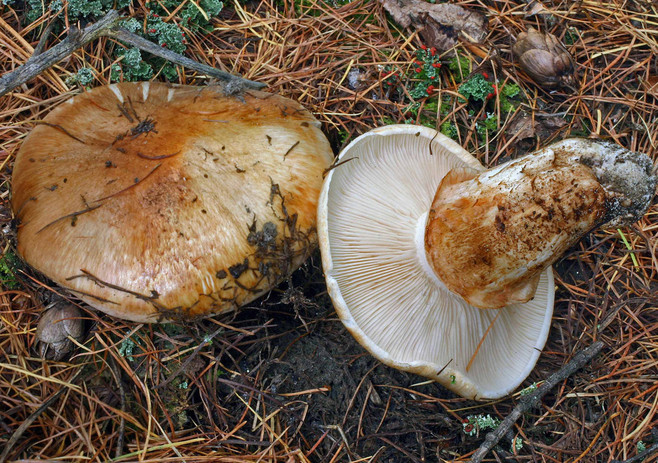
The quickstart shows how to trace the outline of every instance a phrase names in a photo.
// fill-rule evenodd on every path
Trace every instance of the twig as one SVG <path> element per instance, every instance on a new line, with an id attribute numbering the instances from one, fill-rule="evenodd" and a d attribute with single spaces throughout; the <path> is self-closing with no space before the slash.
<path id="1" fill-rule="evenodd" d="M 34 48 L 32 58 L 42 53 L 45 48 L 48 39 L 51 33 L 55 23 L 55 18 L 51 18 L 45 29 L 43 31 L 40 39 L 38 43 Z"/>
<path id="2" fill-rule="evenodd" d="M 191 362 L 195 359 L 202 348 L 207 345 L 211 343 L 214 338 L 220 333 L 226 329 L 223 327 L 221 327 L 209 335 L 205 337 L 203 341 L 196 347 L 190 356 L 165 380 L 154 387 L 154 391 L 155 390 L 162 388 L 168 384 L 178 376 L 180 372 L 187 368 Z"/>
<path id="3" fill-rule="evenodd" d="M 88 43 L 104 35 L 107 30 L 117 25 L 120 19 L 118 12 L 111 9 L 108 13 L 95 23 L 89 26 L 82 31 L 76 28 L 71 28 L 69 34 L 63 41 L 51 48 L 43 52 L 33 56 L 24 64 L 20 66 L 15 70 L 1 77 L 0 78 L 0 96 L 4 95 L 19 86 L 27 82 L 55 64 L 70 55 L 76 50 L 84 46 Z"/>
<path id="4" fill-rule="evenodd" d="M 485 440 L 471 458 L 471 463 L 480 463 L 488 453 L 512 427 L 521 415 L 533 407 L 541 400 L 543 396 L 560 382 L 567 378 L 592 360 L 602 349 L 604 345 L 602 341 L 597 341 L 579 352 L 564 366 L 559 370 L 553 374 L 540 386 L 533 392 L 522 397 L 519 403 L 494 431 L 488 433 Z"/>
<path id="5" fill-rule="evenodd" d="M 115 452 L 115 458 L 119 459 L 123 453 L 125 433 L 125 416 L 124 416 L 126 409 L 126 394 L 121 375 L 121 373 L 113 356 L 109 356 L 109 360 L 108 363 L 115 377 L 119 390 L 121 415 Z"/>
<path id="6" fill-rule="evenodd" d="M 157 45 L 152 42 L 124 29 L 119 28 L 106 31 L 105 35 L 116 39 L 171 62 L 197 71 L 217 79 L 226 86 L 225 90 L 229 94 L 235 94 L 247 89 L 261 89 L 265 87 L 265 84 L 245 79 L 228 73 L 198 62 Z"/>
<path id="7" fill-rule="evenodd" d="M 0 77 L 0 96 L 4 95 L 19 86 L 31 80 L 42 72 L 73 53 L 77 49 L 102 36 L 107 36 L 121 41 L 176 64 L 189 68 L 219 80 L 224 85 L 226 94 L 238 94 L 246 89 L 258 89 L 265 88 L 265 84 L 253 81 L 239 77 L 198 62 L 161 47 L 133 33 L 117 27 L 120 20 L 119 13 L 111 9 L 107 14 L 93 24 L 81 31 L 73 27 L 66 38 L 58 44 L 44 52 L 35 54 L 24 64 L 15 70 Z"/>

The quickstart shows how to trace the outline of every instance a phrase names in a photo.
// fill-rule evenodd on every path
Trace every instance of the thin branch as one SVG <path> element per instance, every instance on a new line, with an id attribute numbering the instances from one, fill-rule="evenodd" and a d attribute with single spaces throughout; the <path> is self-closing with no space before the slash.
<path id="1" fill-rule="evenodd" d="M 71 28 L 68 35 L 62 42 L 43 52 L 32 56 L 27 62 L 11 72 L 0 77 L 0 96 L 2 96 L 19 86 L 29 81 L 44 71 L 70 55 L 80 48 L 106 34 L 106 31 L 116 26 L 120 19 L 118 12 L 114 10 L 110 10 L 107 14 L 95 23 L 89 26 L 82 31 L 76 28 Z"/>
<path id="2" fill-rule="evenodd" d="M 35 54 L 24 64 L 0 78 L 0 96 L 4 95 L 21 85 L 29 81 L 44 71 L 70 55 L 78 49 L 104 35 L 118 40 L 176 64 L 189 68 L 218 80 L 224 85 L 225 92 L 230 95 L 239 94 L 247 89 L 262 89 L 267 85 L 239 77 L 198 62 L 157 45 L 131 32 L 117 27 L 121 18 L 116 10 L 110 10 L 106 15 L 82 31 L 72 27 L 68 35 L 63 41 L 44 52 Z"/>
<path id="3" fill-rule="evenodd" d="M 34 48 L 32 58 L 42 53 L 46 46 L 49 37 L 52 31 L 55 24 L 55 17 L 51 18 L 46 27 L 43 31 L 40 39 L 38 43 Z"/>
<path id="4" fill-rule="evenodd" d="M 228 73 L 198 62 L 155 44 L 152 42 L 124 29 L 119 28 L 107 30 L 104 35 L 111 37 L 171 62 L 194 70 L 214 78 L 218 80 L 226 86 L 227 93 L 232 94 L 238 93 L 248 89 L 261 89 L 265 87 L 265 84 L 245 79 Z"/>
<path id="5" fill-rule="evenodd" d="M 471 463 L 480 463 L 488 453 L 512 427 L 521 416 L 524 413 L 535 406 L 543 397 L 548 392 L 560 382 L 567 378 L 587 364 L 597 355 L 598 355 L 604 346 L 603 342 L 597 341 L 587 347 L 573 356 L 572 360 L 548 378 L 533 392 L 522 397 L 518 404 L 494 431 L 488 433 L 485 440 L 471 458 Z"/>

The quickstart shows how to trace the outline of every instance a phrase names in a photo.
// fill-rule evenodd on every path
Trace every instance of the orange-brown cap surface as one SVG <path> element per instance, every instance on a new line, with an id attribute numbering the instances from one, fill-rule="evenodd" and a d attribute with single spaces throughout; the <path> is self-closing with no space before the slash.
<path id="1" fill-rule="evenodd" d="M 95 89 L 72 98 L 51 112 L 28 136 L 19 151 L 14 165 L 12 206 L 18 221 L 18 251 L 28 263 L 96 308 L 115 316 L 138 321 L 189 318 L 231 310 L 256 298 L 286 276 L 306 258 L 316 242 L 315 228 L 316 206 L 324 171 L 332 160 L 331 150 L 314 117 L 296 102 L 272 94 L 250 91 L 241 98 L 224 96 L 218 86 L 194 87 L 145 82 L 116 84 Z"/>

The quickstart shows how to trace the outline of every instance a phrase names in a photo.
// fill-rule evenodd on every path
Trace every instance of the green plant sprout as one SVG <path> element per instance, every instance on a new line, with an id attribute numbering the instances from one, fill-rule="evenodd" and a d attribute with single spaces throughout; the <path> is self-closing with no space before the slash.
<path id="1" fill-rule="evenodd" d="M 633 249 L 622 230 L 618 228 L 617 230 L 622 240 L 628 251 L 630 251 L 630 255 L 635 268 L 639 270 L 639 264 L 637 259 L 633 251 Z"/>
<path id="2" fill-rule="evenodd" d="M 16 277 L 16 272 L 20 266 L 20 261 L 11 251 L 7 251 L 0 259 L 0 283 L 5 289 L 14 290 L 20 288 L 20 284 Z"/>

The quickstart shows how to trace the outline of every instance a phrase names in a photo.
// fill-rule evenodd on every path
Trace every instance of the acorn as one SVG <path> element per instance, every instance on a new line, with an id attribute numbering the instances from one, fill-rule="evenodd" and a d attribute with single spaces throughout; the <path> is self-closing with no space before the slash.
<path id="1" fill-rule="evenodd" d="M 537 83 L 542 87 L 548 89 L 554 89 L 561 85 L 569 84 L 573 81 L 574 65 L 574 59 L 557 38 L 553 34 L 540 32 L 530 27 L 529 30 L 520 34 L 516 42 L 512 48 L 512 52 L 519 61 L 521 68 Z"/>
<path id="2" fill-rule="evenodd" d="M 80 310 L 71 304 L 59 303 L 48 308 L 42 316 L 39 322 L 36 330 L 37 346 L 38 351 L 41 358 L 53 360 L 60 360 L 73 350 L 74 344 L 72 339 L 81 340 L 83 333 L 83 323 Z"/>

